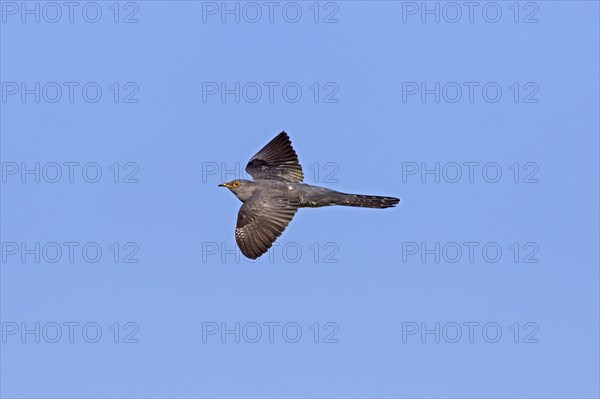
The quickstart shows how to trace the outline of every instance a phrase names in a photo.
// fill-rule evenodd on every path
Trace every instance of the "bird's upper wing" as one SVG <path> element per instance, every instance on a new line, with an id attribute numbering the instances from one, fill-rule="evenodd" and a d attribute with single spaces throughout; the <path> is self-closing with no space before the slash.
<path id="1" fill-rule="evenodd" d="M 297 155 L 292 146 L 288 135 L 283 131 L 267 144 L 255 155 L 251 159 L 246 167 L 246 171 L 256 180 L 264 179 L 273 180 L 280 180 L 288 182 L 302 182 L 304 176 Z"/>
<path id="2" fill-rule="evenodd" d="M 271 197 L 267 195 L 263 195 L 251 199 L 245 202 L 239 210 L 235 234 L 237 243 L 243 254 L 248 258 L 255 259 L 262 255 L 271 247 L 273 243 L 282 233 L 288 225 L 297 211 L 299 205 L 296 201 L 292 201 L 281 197 Z"/>

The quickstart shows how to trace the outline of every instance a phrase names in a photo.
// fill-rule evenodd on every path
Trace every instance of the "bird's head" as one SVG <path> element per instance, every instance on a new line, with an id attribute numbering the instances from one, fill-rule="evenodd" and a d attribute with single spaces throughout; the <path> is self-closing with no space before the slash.
<path id="1" fill-rule="evenodd" d="M 226 187 L 232 192 L 243 202 L 247 201 L 251 197 L 255 187 L 252 181 L 240 179 L 237 179 L 232 181 L 219 184 L 219 187 Z"/>

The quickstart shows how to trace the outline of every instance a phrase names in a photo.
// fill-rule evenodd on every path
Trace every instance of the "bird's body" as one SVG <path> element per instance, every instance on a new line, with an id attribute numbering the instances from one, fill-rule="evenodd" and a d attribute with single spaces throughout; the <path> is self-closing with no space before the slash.
<path id="1" fill-rule="evenodd" d="M 255 259 L 265 253 L 285 229 L 299 208 L 331 206 L 336 205 L 375 208 L 386 208 L 395 206 L 400 200 L 394 197 L 371 196 L 343 193 L 326 188 L 302 183 L 303 173 L 296 154 L 286 133 L 281 132 L 252 158 L 245 169 L 255 180 L 240 179 L 219 185 L 229 188 L 243 203 L 238 214 L 236 230 L 236 242 L 245 256 Z"/>
<path id="2" fill-rule="evenodd" d="M 277 197 L 298 203 L 298 208 L 331 206 L 335 205 L 365 207 L 374 208 L 384 208 L 391 207 L 398 203 L 398 199 L 392 197 L 370 196 L 343 193 L 323 187 L 316 186 L 303 183 L 293 183 L 274 180 L 263 180 L 255 181 L 239 179 L 240 184 L 248 188 L 242 192 L 233 192 L 243 203 L 255 197 L 276 194 Z M 260 188 L 260 192 L 256 192 L 258 188 Z M 267 194 L 263 193 L 264 190 Z"/>

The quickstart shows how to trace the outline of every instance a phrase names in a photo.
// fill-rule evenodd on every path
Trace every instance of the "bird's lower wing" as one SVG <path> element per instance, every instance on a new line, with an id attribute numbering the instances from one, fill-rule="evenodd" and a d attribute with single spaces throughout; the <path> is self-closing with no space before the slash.
<path id="1" fill-rule="evenodd" d="M 283 198 L 272 197 L 264 198 L 259 197 L 245 202 L 239 210 L 236 228 L 236 241 L 240 249 L 245 256 L 251 259 L 255 259 L 266 253 L 273 243 L 282 233 L 288 225 L 297 211 L 299 203 Z"/>

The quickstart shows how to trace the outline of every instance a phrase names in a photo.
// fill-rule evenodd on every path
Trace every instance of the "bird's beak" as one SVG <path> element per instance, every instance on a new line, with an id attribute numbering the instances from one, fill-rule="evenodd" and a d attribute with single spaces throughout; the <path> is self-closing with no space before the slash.
<path id="1" fill-rule="evenodd" d="M 219 187 L 227 187 L 227 184 L 226 183 L 222 183 L 217 186 Z"/>

